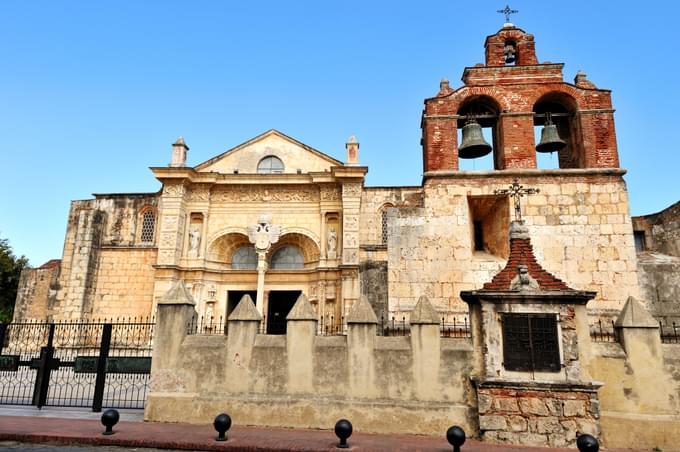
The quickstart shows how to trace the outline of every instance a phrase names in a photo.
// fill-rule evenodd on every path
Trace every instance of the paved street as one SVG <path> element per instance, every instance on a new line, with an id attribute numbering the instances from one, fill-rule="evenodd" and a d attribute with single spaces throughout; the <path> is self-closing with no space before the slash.
<path id="1" fill-rule="evenodd" d="M 87 452 L 93 450 L 94 446 L 61 445 L 55 444 L 39 444 L 10 441 L 0 441 L 0 452 L 9 451 L 50 452 Z M 136 451 L 143 452 L 180 452 L 177 450 L 162 449 L 150 448 L 129 447 L 107 446 L 97 446 L 96 449 L 99 452 L 132 452 Z"/>

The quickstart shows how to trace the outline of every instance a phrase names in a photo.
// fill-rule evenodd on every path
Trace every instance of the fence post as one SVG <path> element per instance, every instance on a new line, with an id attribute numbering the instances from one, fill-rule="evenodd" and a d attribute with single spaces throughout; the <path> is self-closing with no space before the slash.
<path id="1" fill-rule="evenodd" d="M 362 295 L 352 308 L 347 317 L 348 332 L 347 336 L 348 350 L 349 384 L 348 393 L 360 397 L 375 397 L 376 390 L 375 373 L 375 350 L 377 318 L 366 296 Z"/>
<path id="2" fill-rule="evenodd" d="M 312 393 L 314 377 L 314 341 L 316 334 L 317 316 L 313 308 L 305 295 L 301 294 L 286 318 L 287 324 L 287 334 L 286 343 L 287 351 L 288 385 L 289 392 L 296 393 Z"/>
<path id="3" fill-rule="evenodd" d="M 34 388 L 32 404 L 40 408 L 46 404 L 50 375 L 52 370 L 58 369 L 59 365 L 59 359 L 53 359 L 54 351 L 53 344 L 55 329 L 55 324 L 50 322 L 49 328 L 47 345 L 41 348 L 40 357 L 31 361 L 30 367 L 37 370 Z"/>
<path id="4" fill-rule="evenodd" d="M 4 347 L 5 339 L 8 326 L 8 324 L 4 323 L 0 323 L 0 356 L 2 353 L 2 351 Z"/>
<path id="5" fill-rule="evenodd" d="M 94 393 L 92 411 L 95 412 L 101 412 L 106 378 L 106 366 L 109 353 L 112 333 L 112 323 L 105 323 L 103 327 L 101 339 L 99 355 L 97 365 L 97 369 Z"/>
<path id="6" fill-rule="evenodd" d="M 410 338 L 413 360 L 413 374 L 415 390 L 417 397 L 422 400 L 437 400 L 441 395 L 438 384 L 439 378 L 441 341 L 440 335 L 439 316 L 425 295 L 421 296 L 411 314 L 410 323 L 411 327 Z"/>

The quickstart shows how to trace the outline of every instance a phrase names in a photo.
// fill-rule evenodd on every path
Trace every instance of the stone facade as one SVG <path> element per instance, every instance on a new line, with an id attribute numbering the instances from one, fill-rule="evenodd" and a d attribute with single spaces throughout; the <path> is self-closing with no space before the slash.
<path id="1" fill-rule="evenodd" d="M 78 318 L 155 315 L 155 304 L 177 279 L 184 279 L 195 297 L 199 316 L 226 318 L 244 293 L 261 292 L 258 309 L 269 316 L 269 299 L 278 300 L 283 292 L 305 293 L 323 323 L 340 323 L 363 292 L 381 317 L 407 319 L 418 297 L 426 294 L 441 316 L 462 314 L 467 310 L 458 292 L 479 287 L 500 269 L 508 255 L 507 234 L 514 207 L 507 196 L 494 194 L 516 180 L 541 191 L 523 200 L 522 213 L 534 239 L 535 253 L 548 270 L 578 289 L 598 292 L 589 312 L 614 317 L 629 295 L 639 296 L 637 265 L 623 169 L 619 169 L 610 95 L 579 73 L 574 84 L 563 81 L 562 64 L 538 63 L 533 36 L 510 25 L 486 39 L 486 64 L 465 68 L 462 87 L 454 89 L 444 80 L 436 97 L 426 99 L 422 121 L 423 183 L 412 187 L 364 187 L 366 168 L 360 165 L 359 142 L 353 137 L 347 141 L 344 163 L 273 129 L 194 167 L 186 165 L 190 150 L 182 137 L 173 144 L 170 166 L 151 168 L 162 187 L 159 193 L 104 195 L 72 203 L 59 278 L 53 303 L 18 300 L 20 305 L 46 306 L 18 312 L 17 318 Z M 473 117 L 491 130 L 495 171 L 458 171 L 458 131 Z M 559 151 L 560 169 L 536 169 L 534 127 L 545 123 L 550 112 L 566 148 Z M 266 252 L 262 265 L 250 266 L 238 262 L 247 257 L 248 230 L 265 214 L 282 235 Z M 277 252 L 295 249 L 302 266 L 285 269 L 271 263 Z M 515 45 L 516 64 L 500 64 L 499 42 Z M 144 218 L 153 222 L 152 229 L 142 233 Z M 270 314 L 281 317 L 288 306 Z"/>
<path id="2" fill-rule="evenodd" d="M 680 326 L 680 203 L 677 203 L 658 213 L 644 216 L 632 217 L 636 244 L 640 290 L 642 298 L 647 301 L 647 306 L 651 313 L 670 329 L 673 323 Z"/>

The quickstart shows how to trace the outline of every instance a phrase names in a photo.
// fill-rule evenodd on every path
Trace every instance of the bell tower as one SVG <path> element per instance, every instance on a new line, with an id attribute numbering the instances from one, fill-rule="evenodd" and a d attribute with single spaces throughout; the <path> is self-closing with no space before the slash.
<path id="1" fill-rule="evenodd" d="M 572 83 L 564 82 L 562 63 L 539 62 L 536 53 L 534 36 L 508 22 L 500 30 L 485 39 L 485 63 L 465 68 L 462 76 L 463 86 L 453 89 L 444 79 L 436 96 L 425 100 L 425 108 L 421 119 L 424 175 L 445 171 L 458 171 L 459 159 L 476 158 L 493 153 L 494 170 L 536 169 L 536 152 L 552 152 L 557 154 L 560 169 L 618 168 L 619 164 L 610 91 L 597 88 L 580 70 Z M 544 128 L 538 143 L 534 137 L 534 127 Z M 492 137 L 489 144 L 484 137 Z M 462 138 L 459 144 L 459 129 Z"/>

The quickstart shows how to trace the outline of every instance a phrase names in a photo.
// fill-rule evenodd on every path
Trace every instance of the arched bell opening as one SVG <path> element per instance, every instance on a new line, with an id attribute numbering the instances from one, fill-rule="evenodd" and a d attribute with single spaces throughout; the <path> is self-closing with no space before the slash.
<path id="1" fill-rule="evenodd" d="M 459 118 L 457 123 L 458 133 L 458 153 L 460 170 L 484 170 L 499 169 L 497 150 L 499 146 L 498 120 L 500 111 L 500 107 L 494 99 L 488 96 L 471 96 L 462 103 L 457 113 Z"/>
<path id="2" fill-rule="evenodd" d="M 578 138 L 578 124 L 576 116 L 577 106 L 573 98 L 564 93 L 554 92 L 543 95 L 534 105 L 534 129 L 537 157 L 537 168 L 543 169 L 566 168 L 578 168 L 582 166 L 580 160 L 580 150 L 581 142 Z"/>

